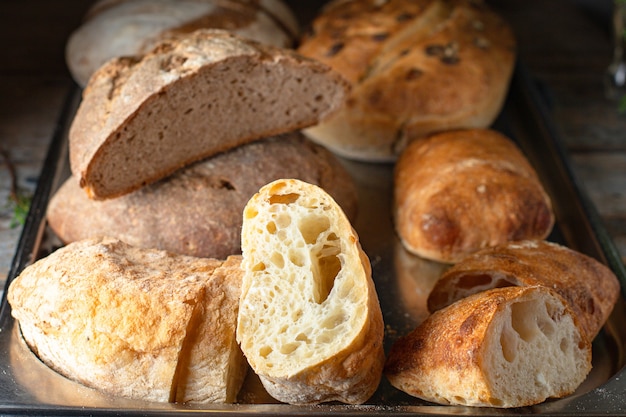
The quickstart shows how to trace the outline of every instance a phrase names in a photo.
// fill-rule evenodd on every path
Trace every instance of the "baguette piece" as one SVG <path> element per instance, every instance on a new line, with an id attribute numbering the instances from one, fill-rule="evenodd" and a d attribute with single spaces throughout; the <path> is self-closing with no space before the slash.
<path id="1" fill-rule="evenodd" d="M 329 3 L 313 22 L 311 31 L 305 35 L 297 51 L 329 65 L 348 79 L 352 88 L 344 107 L 327 119 L 304 131 L 307 135 L 345 157 L 369 161 L 394 161 L 409 141 L 444 130 L 490 126 L 500 111 L 508 90 L 516 55 L 516 43 L 510 26 L 481 0 L 350 0 L 336 0 Z"/>
<path id="2" fill-rule="evenodd" d="M 358 404 L 365 402 L 378 387 L 384 362 L 382 314 L 371 274 L 371 266 L 359 243 L 358 237 L 345 215 L 328 194 L 318 187 L 298 180 L 286 179 L 275 181 L 265 186 L 250 200 L 244 211 L 242 242 L 244 275 L 237 329 L 237 338 L 248 361 L 270 395 L 280 401 L 295 404 L 313 404 L 330 401 Z"/>
<path id="3" fill-rule="evenodd" d="M 25 341 L 36 355 L 51 368 L 68 378 L 109 394 L 148 401 L 191 403 L 234 402 L 248 367 L 236 342 L 235 329 L 241 285 L 241 257 L 231 257 L 224 261 L 178 256 L 167 252 L 134 248 L 116 239 L 104 238 L 85 240 L 68 245 L 27 267 L 11 284 L 8 291 L 8 299 Z"/>
<path id="4" fill-rule="evenodd" d="M 47 219 L 50 227 L 64 243 L 105 235 L 117 238 L 137 247 L 162 249 L 185 255 L 222 259 L 241 252 L 241 229 L 243 208 L 260 187 L 279 178 L 297 178 L 320 186 L 333 196 L 351 219 L 356 216 L 358 198 L 355 184 L 345 169 L 331 152 L 307 139 L 299 131 L 252 142 L 193 164 L 160 181 L 118 198 L 97 201 L 90 199 L 80 187 L 76 178 L 72 175 L 52 197 L 47 210 Z"/>
<path id="5" fill-rule="evenodd" d="M 470 296 L 434 313 L 412 332 L 398 340 L 391 348 L 384 372 L 393 386 L 409 394 L 435 403 L 505 408 L 526 406 L 539 403 L 548 398 L 559 398 L 572 393 L 585 379 L 591 368 L 591 345 L 579 324 L 575 314 L 557 293 L 546 287 L 509 287 L 495 289 Z"/>
<path id="6" fill-rule="evenodd" d="M 256 40 L 262 43 L 283 47 L 293 47 L 299 32 L 299 25 L 290 8 L 281 0 L 246 1 L 242 0 L 100 0 L 89 9 L 84 21 L 69 37 L 65 52 L 67 65 L 73 77 L 79 85 L 85 86 L 95 71 L 110 59 L 122 56 L 142 55 L 148 52 L 160 42 L 166 39 L 186 34 L 202 28 L 210 28 L 227 30 L 240 36 Z"/>
<path id="7" fill-rule="evenodd" d="M 91 198 L 102 199 L 120 196 L 167 176 L 182 167 L 204 158 L 249 142 L 273 135 L 294 131 L 316 123 L 341 105 L 347 88 L 344 80 L 325 65 L 300 56 L 292 51 L 260 44 L 219 30 L 198 30 L 187 36 L 161 44 L 141 58 L 121 58 L 110 61 L 96 73 L 83 93 L 83 99 L 71 126 L 69 136 L 71 170 Z"/>
<path id="8" fill-rule="evenodd" d="M 413 142 L 405 150 L 395 166 L 394 179 L 394 199 L 393 214 L 396 230 L 406 249 L 417 255 L 440 262 L 453 263 L 478 250 L 513 240 L 542 239 L 548 236 L 555 222 L 551 201 L 535 171 L 522 153 L 510 139 L 492 129 L 467 129 L 440 133 L 423 140 Z"/>
<path id="9" fill-rule="evenodd" d="M 618 279 L 610 269 L 598 261 L 586 255 L 555 243 L 537 240 L 511 242 L 482 250 L 466 258 L 444 272 L 434 286 L 428 298 L 428 307 L 431 312 L 445 307 L 464 297 L 493 288 L 507 286 L 544 286 L 554 289 L 567 301 L 577 317 L 589 340 L 593 340 L 609 317 L 619 296 L 620 287 Z"/>

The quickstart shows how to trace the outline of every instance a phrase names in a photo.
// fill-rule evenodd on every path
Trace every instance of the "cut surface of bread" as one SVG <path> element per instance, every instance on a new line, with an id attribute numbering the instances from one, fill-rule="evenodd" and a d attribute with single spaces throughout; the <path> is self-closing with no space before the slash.
<path id="1" fill-rule="evenodd" d="M 548 236 L 553 227 L 555 220 L 551 200 L 533 167 L 513 141 L 501 133 L 492 129 L 464 129 L 439 133 L 422 140 L 413 141 L 406 148 L 395 165 L 393 219 L 398 235 L 406 248 L 414 254 L 440 262 L 455 263 L 477 250 L 514 240 L 533 239 L 542 239 Z"/>
<path id="2" fill-rule="evenodd" d="M 560 398 L 573 392 L 585 379 L 591 368 L 591 345 L 565 301 L 555 292 L 545 287 L 509 287 L 490 290 L 484 293 L 472 295 L 434 313 L 412 332 L 397 341 L 392 347 L 386 363 L 385 373 L 392 385 L 409 394 L 436 403 L 488 407 L 512 408 L 537 404 L 549 398 Z"/>
<path id="3" fill-rule="evenodd" d="M 297 51 L 332 66 L 350 81 L 352 88 L 344 106 L 329 118 L 305 131 L 307 135 L 345 157 L 369 161 L 391 161 L 396 159 L 408 141 L 445 130 L 490 126 L 500 111 L 506 95 L 515 60 L 515 38 L 508 24 L 482 1 L 468 0 L 455 1 L 437 0 L 359 0 L 351 1 L 337 0 L 328 3 L 314 21 L 311 30 L 306 32 Z"/>
<path id="4" fill-rule="evenodd" d="M 267 184 L 249 202 L 244 211 L 242 242 L 244 276 L 237 331 L 237 338 L 250 365 L 259 376 L 268 393 L 280 401 L 297 404 L 312 404 L 329 401 L 357 404 L 365 402 L 378 387 L 384 361 L 382 316 L 367 257 L 360 247 L 358 237 L 345 215 L 328 194 L 319 187 L 298 180 L 284 179 Z"/>
<path id="5" fill-rule="evenodd" d="M 85 86 L 95 71 L 110 59 L 122 56 L 140 55 L 148 52 L 161 41 L 204 28 L 222 29 L 267 44 L 283 47 L 289 47 L 293 45 L 299 31 L 297 20 L 287 5 L 280 0 L 247 1 L 227 0 L 104 0 L 96 3 L 90 8 L 83 22 L 68 38 L 65 54 L 68 68 L 79 85 Z"/>
<path id="6" fill-rule="evenodd" d="M 341 105 L 347 88 L 344 80 L 324 64 L 302 57 L 290 50 L 271 47 L 218 30 L 198 30 L 186 36 L 162 43 L 151 52 L 140 57 L 114 59 L 101 68 L 92 78 L 83 93 L 83 99 L 71 126 L 69 136 L 70 160 L 72 172 L 91 198 L 100 199 L 120 196 L 167 176 L 185 165 L 254 140 L 299 129 L 316 123 Z"/>
<path id="7" fill-rule="evenodd" d="M 80 241 L 66 246 L 29 266 L 11 283 L 8 292 L 8 300 L 26 343 L 39 358 L 54 370 L 68 378 L 109 394 L 136 399 L 163 402 L 196 403 L 218 403 L 235 401 L 248 367 L 236 342 L 235 330 L 241 281 L 240 257 L 231 257 L 224 261 L 180 256 L 163 251 L 136 249 L 116 239 L 103 238 Z"/>
<path id="8" fill-rule="evenodd" d="M 118 238 L 134 246 L 160 249 L 186 255 L 222 259 L 230 255 L 240 253 L 242 212 L 247 202 L 263 185 L 280 178 L 297 178 L 320 186 L 330 193 L 351 219 L 356 216 L 358 195 L 353 180 L 335 156 L 329 151 L 307 139 L 297 132 L 269 138 L 246 144 L 198 162 L 182 169 L 162 180 L 118 198 L 99 200 L 90 199 L 80 187 L 76 178 L 72 175 L 52 197 L 47 210 L 47 219 L 51 228 L 64 243 L 105 235 Z"/>
<path id="9" fill-rule="evenodd" d="M 428 307 L 431 312 L 442 308 L 466 296 L 496 287 L 513 286 L 545 286 L 553 289 L 565 299 L 577 316 L 589 340 L 593 340 L 609 317 L 619 296 L 619 281 L 613 272 L 605 265 L 586 255 L 556 243 L 538 240 L 528 240 L 507 243 L 479 251 L 469 256 L 445 271 L 436 283 L 428 297 Z"/>

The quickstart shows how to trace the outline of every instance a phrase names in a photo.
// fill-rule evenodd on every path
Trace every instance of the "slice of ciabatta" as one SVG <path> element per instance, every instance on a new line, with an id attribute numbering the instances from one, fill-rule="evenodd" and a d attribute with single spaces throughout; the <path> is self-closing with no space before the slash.
<path id="1" fill-rule="evenodd" d="M 8 291 L 8 299 L 24 339 L 33 352 L 52 369 L 72 380 L 113 395 L 158 402 L 207 403 L 234 402 L 248 367 L 236 341 L 235 330 L 241 282 L 240 256 L 230 257 L 225 261 L 176 255 L 163 251 L 134 248 L 116 239 L 104 238 L 79 241 L 68 245 L 27 267 L 11 284 Z"/>
<path id="2" fill-rule="evenodd" d="M 435 403 L 506 408 L 533 405 L 552 397 L 562 397 L 571 393 L 583 382 L 591 368 L 591 345 L 579 324 L 577 318 L 564 300 L 554 291 L 546 287 L 505 287 L 491 290 L 462 299 L 434 313 L 412 332 L 397 341 L 390 350 L 385 369 L 385 373 L 392 385 L 409 394 Z"/>
<path id="3" fill-rule="evenodd" d="M 85 89 L 82 100 L 69 132 L 70 161 L 72 173 L 80 179 L 80 184 L 93 199 L 110 198 L 125 194 L 164 177 L 190 163 L 254 140 L 296 130 L 315 124 L 342 105 L 347 87 L 347 83 L 327 66 L 289 50 L 265 45 L 218 30 L 199 30 L 187 35 L 163 42 L 148 54 L 137 57 L 124 57 L 111 60 L 96 72 Z"/>
<path id="4" fill-rule="evenodd" d="M 321 188 L 298 180 L 286 179 L 269 183 L 250 199 L 243 213 L 242 246 L 244 274 L 237 329 L 237 338 L 248 361 L 270 395 L 283 402 L 298 404 L 312 404 L 334 400 L 354 404 L 364 403 L 378 387 L 384 362 L 382 314 L 372 278 L 369 260 L 361 248 L 358 237 L 347 218 L 333 199 Z"/>

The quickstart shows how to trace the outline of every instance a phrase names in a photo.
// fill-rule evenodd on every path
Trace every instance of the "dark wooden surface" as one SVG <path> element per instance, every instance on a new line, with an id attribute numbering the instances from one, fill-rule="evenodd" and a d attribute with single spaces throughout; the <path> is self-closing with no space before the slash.
<path id="1" fill-rule="evenodd" d="M 520 57 L 545 87 L 556 126 L 567 147 L 577 175 L 583 183 L 622 255 L 626 260 L 626 114 L 620 113 L 616 102 L 606 99 L 604 93 L 604 73 L 613 56 L 609 15 L 612 2 L 605 0 L 531 0 L 500 0 L 491 2 L 511 23 L 518 39 Z M 90 2 L 85 0 L 24 0 L 0 2 L 0 39 L 4 39 L 0 70 L 0 149 L 6 152 L 15 168 L 19 187 L 27 191 L 34 190 L 45 153 L 67 91 L 71 83 L 64 61 L 64 48 L 67 37 L 79 23 Z M 10 176 L 6 164 L 0 158 L 0 282 L 5 279 L 21 231 L 20 227 L 10 228 L 12 209 L 6 204 L 10 188 Z M 314 3 L 297 1 L 299 5 L 311 10 Z"/>

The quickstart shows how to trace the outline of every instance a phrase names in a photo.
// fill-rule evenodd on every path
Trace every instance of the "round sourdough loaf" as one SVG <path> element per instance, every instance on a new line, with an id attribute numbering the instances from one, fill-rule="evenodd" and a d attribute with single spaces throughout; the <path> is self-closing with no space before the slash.
<path id="1" fill-rule="evenodd" d="M 428 297 L 428 307 L 431 312 L 443 308 L 464 297 L 493 288 L 508 286 L 544 286 L 554 289 L 570 304 L 589 340 L 593 340 L 609 317 L 619 296 L 620 287 L 618 279 L 610 269 L 593 258 L 558 244 L 539 240 L 530 240 L 505 243 L 492 248 L 486 248 L 467 257 L 444 272 L 434 286 Z"/>
<path id="2" fill-rule="evenodd" d="M 9 286 L 7 298 L 25 341 L 36 355 L 51 368 L 70 379 L 112 395 L 159 402 L 196 403 L 213 403 L 234 402 L 246 374 L 247 364 L 236 342 L 235 329 L 242 275 L 239 256 L 228 257 L 225 261 L 176 255 L 167 252 L 134 248 L 116 239 L 102 238 L 72 243 L 27 267 Z"/>
<path id="3" fill-rule="evenodd" d="M 444 0 L 336 0 L 328 4 L 314 21 L 310 33 L 305 35 L 297 51 L 329 65 L 349 80 L 353 88 L 341 111 L 319 124 L 306 130 L 306 134 L 343 156 L 370 161 L 394 161 L 408 141 L 434 132 L 456 128 L 487 127 L 492 123 L 500 111 L 507 92 L 515 60 L 515 41 L 510 27 L 481 0 L 448 1 Z"/>
<path id="4" fill-rule="evenodd" d="M 101 0 L 92 6 L 85 17 L 84 21 L 69 37 L 66 47 L 66 60 L 69 69 L 78 84 L 84 87 L 93 73 L 108 60 L 116 57 L 141 55 L 148 52 L 161 41 L 203 28 L 223 29 L 260 42 L 282 47 L 292 47 L 299 33 L 299 25 L 290 8 L 281 0 Z"/>
<path id="5" fill-rule="evenodd" d="M 242 213 L 247 201 L 264 185 L 279 178 L 297 178 L 320 186 L 333 196 L 350 218 L 355 218 L 357 209 L 357 191 L 351 177 L 331 152 L 295 132 L 281 136 L 268 138 L 247 144 L 209 158 L 182 169 L 167 178 L 121 197 L 99 201 L 90 199 L 80 187 L 76 178 L 71 176 L 52 197 L 48 207 L 47 220 L 52 230 L 64 243 L 105 235 L 115 237 L 138 247 L 163 249 L 181 254 L 222 259 L 229 255 L 240 253 Z"/>
<path id="6" fill-rule="evenodd" d="M 198 30 L 187 36 L 162 43 L 151 52 L 141 57 L 110 60 L 91 78 L 70 129 L 69 144 L 71 170 L 91 198 L 100 199 L 117 197 L 165 177 L 187 164 L 252 141 L 273 135 L 291 132 L 316 123 L 342 105 L 347 89 L 345 81 L 327 66 L 299 55 L 290 50 L 268 46 L 218 30 Z"/>
<path id="7" fill-rule="evenodd" d="M 496 131 L 488 129 L 469 129 L 452 131 L 435 134 L 428 138 L 412 142 L 404 151 L 395 165 L 393 214 L 396 230 L 405 247 L 414 254 L 441 262 L 453 263 L 480 249 L 514 240 L 533 239 L 544 239 L 550 232 L 555 222 L 550 198 L 545 191 L 535 171 L 517 146 L 509 139 Z"/>
<path id="8" fill-rule="evenodd" d="M 385 368 L 385 374 L 393 386 L 409 394 L 435 403 L 487 407 L 513 408 L 537 404 L 549 398 L 559 398 L 572 393 L 585 379 L 591 368 L 591 344 L 568 305 L 557 293 L 546 287 L 508 287 L 495 289 L 464 298 L 432 314 L 412 332 L 396 341 L 389 352 Z"/>
<path id="9" fill-rule="evenodd" d="M 358 404 L 366 402 L 378 387 L 384 362 L 383 339 L 383 318 L 372 278 L 369 260 L 361 248 L 358 237 L 346 216 L 330 195 L 317 186 L 297 180 L 286 179 L 272 182 L 262 188 L 246 205 L 242 230 L 243 280 L 237 329 L 237 339 L 248 361 L 270 395 L 280 401 L 295 404 L 313 404 L 331 401 Z"/>

